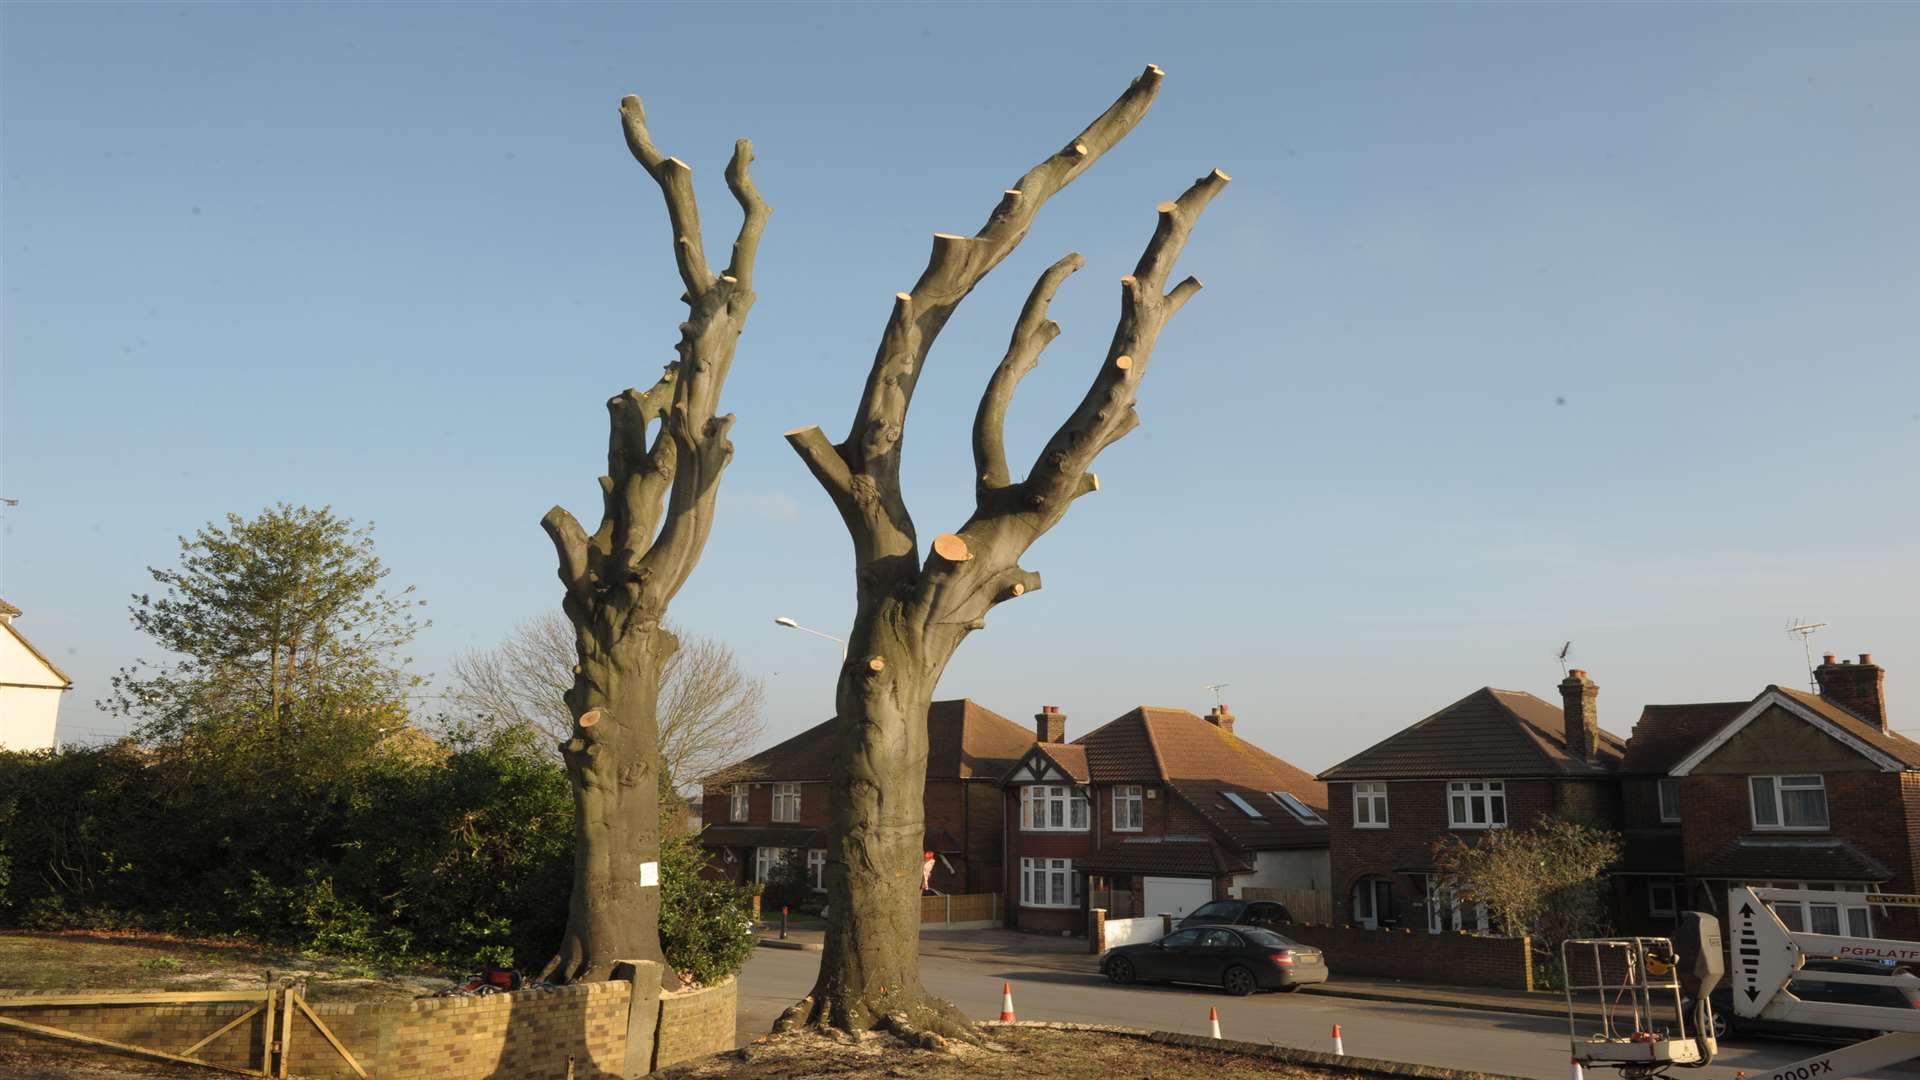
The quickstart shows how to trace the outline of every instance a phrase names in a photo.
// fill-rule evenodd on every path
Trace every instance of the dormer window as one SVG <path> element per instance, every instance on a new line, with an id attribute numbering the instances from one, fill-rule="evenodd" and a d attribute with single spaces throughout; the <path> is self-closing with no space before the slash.
<path id="1" fill-rule="evenodd" d="M 1324 819 L 1314 810 L 1289 792 L 1269 792 L 1271 798 L 1301 823 L 1308 825 L 1326 825 Z"/>

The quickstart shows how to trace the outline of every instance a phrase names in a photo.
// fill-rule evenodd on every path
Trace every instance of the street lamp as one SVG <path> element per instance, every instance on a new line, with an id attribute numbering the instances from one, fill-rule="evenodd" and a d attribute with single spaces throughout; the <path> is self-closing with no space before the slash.
<path id="1" fill-rule="evenodd" d="M 796 630 L 833 641 L 841 645 L 843 663 L 847 658 L 847 643 L 844 639 L 809 628 L 802 625 L 792 618 L 783 616 L 773 619 L 776 624 L 783 627 Z"/>

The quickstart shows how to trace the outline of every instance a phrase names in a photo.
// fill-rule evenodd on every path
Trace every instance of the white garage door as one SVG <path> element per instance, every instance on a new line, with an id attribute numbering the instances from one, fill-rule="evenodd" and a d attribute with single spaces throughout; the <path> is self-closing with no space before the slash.
<path id="1" fill-rule="evenodd" d="M 1144 914 L 1169 913 L 1178 918 L 1213 900 L 1212 882 L 1206 879 L 1146 877 L 1144 881 Z"/>

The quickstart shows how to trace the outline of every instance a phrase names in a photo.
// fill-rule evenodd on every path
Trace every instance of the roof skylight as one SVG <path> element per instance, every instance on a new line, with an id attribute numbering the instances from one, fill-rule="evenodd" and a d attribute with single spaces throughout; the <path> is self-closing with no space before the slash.
<path id="1" fill-rule="evenodd" d="M 1270 793 L 1271 797 L 1303 824 L 1316 825 L 1325 825 L 1324 819 L 1315 811 L 1289 792 L 1279 791 Z"/>
<path id="2" fill-rule="evenodd" d="M 1223 792 L 1223 796 L 1251 818 L 1259 819 L 1264 816 L 1236 792 Z"/>

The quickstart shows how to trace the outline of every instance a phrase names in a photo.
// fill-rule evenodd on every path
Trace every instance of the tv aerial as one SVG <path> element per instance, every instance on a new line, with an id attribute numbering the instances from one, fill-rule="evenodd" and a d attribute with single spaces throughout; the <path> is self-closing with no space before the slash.
<path id="1" fill-rule="evenodd" d="M 1563 678 L 1567 676 L 1568 671 L 1567 662 L 1570 655 L 1571 641 L 1567 640 L 1557 654 L 1556 658 L 1562 668 Z"/>
<path id="2" fill-rule="evenodd" d="M 1802 640 L 1807 668 L 1809 672 L 1810 688 L 1814 693 L 1819 693 L 1818 680 L 1813 675 L 1814 666 L 1811 659 L 1810 637 L 1814 633 L 1828 626 L 1826 622 L 1802 622 L 1796 618 L 1789 621 L 1788 634 L 1797 636 Z"/>
<path id="3" fill-rule="evenodd" d="M 1231 684 L 1227 682 L 1222 683 L 1208 684 L 1206 688 L 1212 692 L 1215 698 L 1217 708 L 1224 707 L 1221 691 Z"/>

